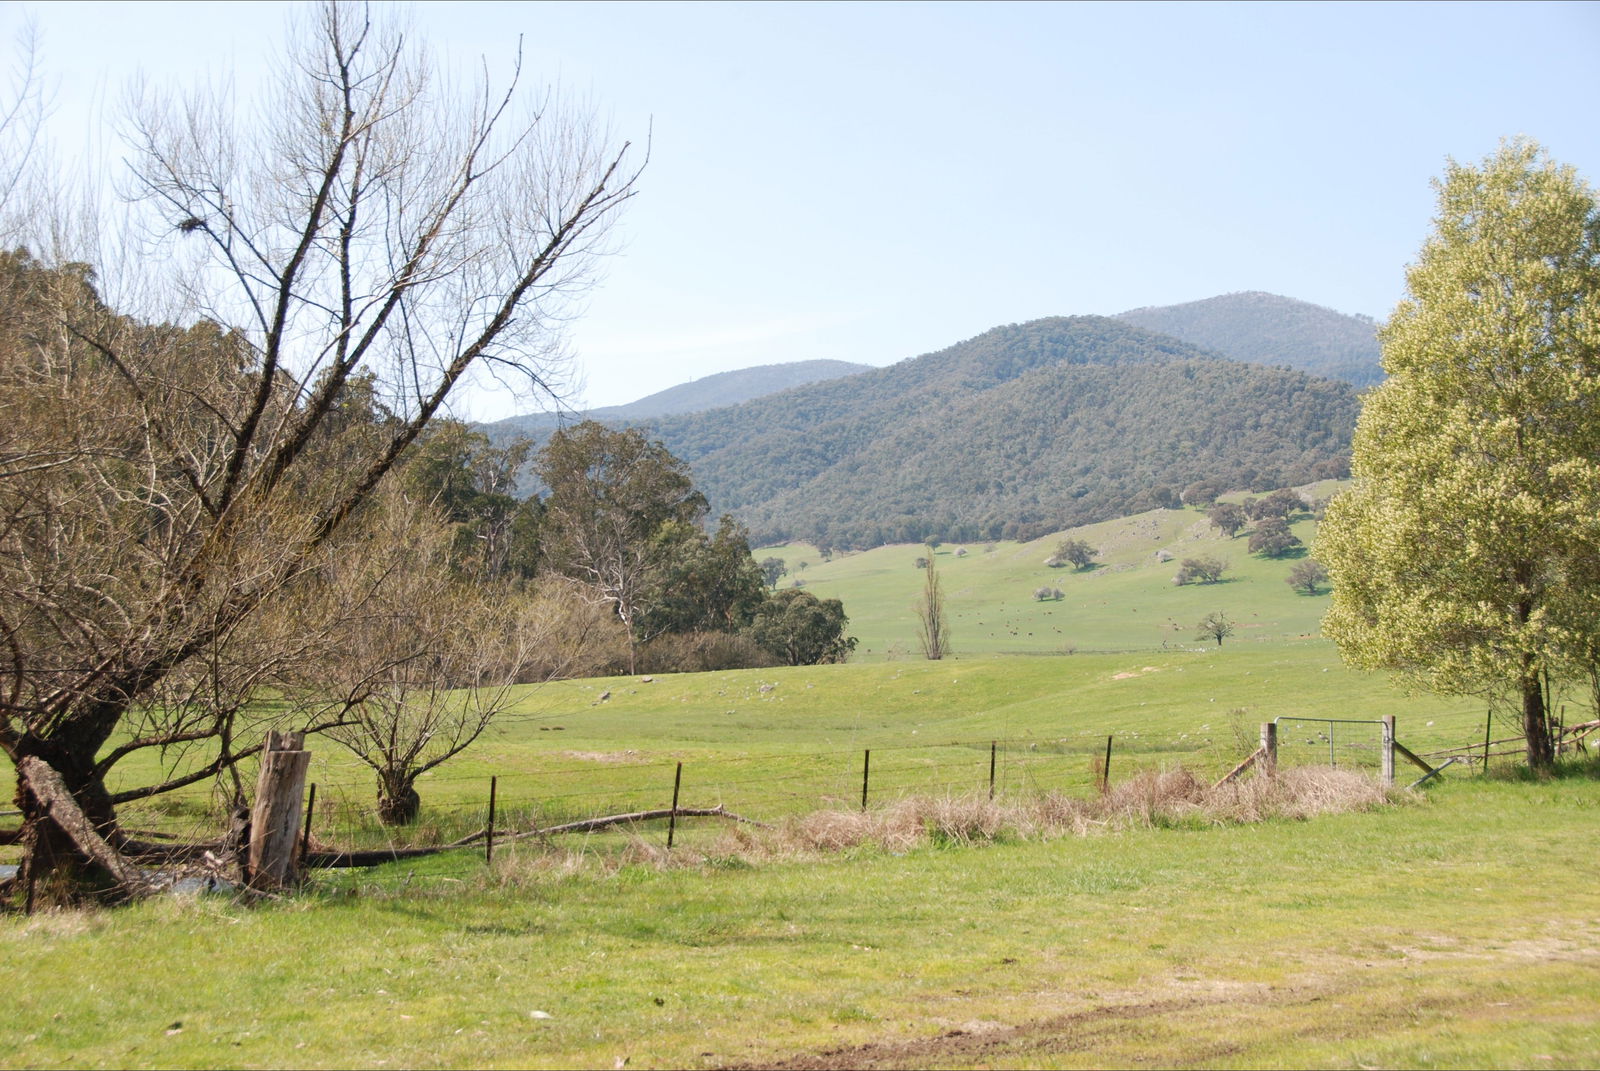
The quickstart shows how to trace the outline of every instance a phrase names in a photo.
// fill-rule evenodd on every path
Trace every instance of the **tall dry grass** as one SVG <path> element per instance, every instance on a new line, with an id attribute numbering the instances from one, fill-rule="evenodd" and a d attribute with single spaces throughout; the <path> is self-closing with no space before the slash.
<path id="1" fill-rule="evenodd" d="M 1274 777 L 1251 777 L 1214 788 L 1183 768 L 1142 773 L 1118 784 L 1104 795 L 1082 798 L 1050 793 L 1018 799 L 990 800 L 985 795 L 909 796 L 866 810 L 821 810 L 793 817 L 776 826 L 730 825 L 710 843 L 669 852 L 660 844 L 635 835 L 620 851 L 590 854 L 564 847 L 523 845 L 498 861 L 488 881 L 513 885 L 596 866 L 610 870 L 627 866 L 749 866 L 768 861 L 798 860 L 864 849 L 901 853 L 932 846 L 958 846 L 1007 840 L 1033 840 L 1162 827 L 1198 827 L 1293 819 L 1376 808 L 1402 795 L 1366 775 L 1338 769 L 1309 767 L 1284 770 Z"/>

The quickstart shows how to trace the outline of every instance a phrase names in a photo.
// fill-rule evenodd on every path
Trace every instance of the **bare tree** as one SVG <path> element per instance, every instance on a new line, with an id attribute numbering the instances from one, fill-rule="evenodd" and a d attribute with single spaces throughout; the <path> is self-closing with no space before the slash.
<path id="1" fill-rule="evenodd" d="M 950 639 L 941 581 L 934 560 L 930 557 L 926 568 L 923 593 L 917 608 L 921 646 L 925 657 L 930 660 L 940 660 L 950 654 Z"/>
<path id="2" fill-rule="evenodd" d="M 390 490 L 374 502 L 359 545 L 325 557 L 313 600 L 346 607 L 344 624 L 317 661 L 308 664 L 307 695 L 320 698 L 335 724 L 324 733 L 347 748 L 377 775 L 379 819 L 387 824 L 406 824 L 416 817 L 420 804 L 416 780 L 472 745 L 513 700 L 513 689 L 528 658 L 527 634 L 519 625 L 519 602 L 496 584 L 462 582 L 450 568 L 454 531 L 435 507 L 410 501 Z"/>
<path id="3" fill-rule="evenodd" d="M 229 661 L 228 641 L 284 600 L 472 370 L 485 364 L 523 372 L 534 389 L 549 384 L 555 327 L 638 174 L 579 117 L 548 97 L 522 111 L 515 90 L 459 93 L 396 28 L 378 24 L 360 4 L 329 3 L 312 10 L 285 63 L 276 95 L 250 114 L 268 125 L 234 115 L 225 97 L 143 98 L 131 138 L 137 256 L 125 271 L 160 280 L 161 323 L 116 313 L 102 302 L 90 267 L 9 260 L 0 301 L 28 312 L 0 327 L 0 416 L 27 414 L 0 456 L 0 746 L 18 768 L 24 844 L 22 884 L 54 875 L 63 896 L 94 887 L 132 893 L 101 753 L 114 736 L 144 717 L 157 690 L 208 660 Z M 203 726 L 148 724 L 148 740 L 208 740 L 224 768 L 239 756 L 223 717 Z M 347 419 L 346 405 L 360 390 L 371 396 L 382 419 Z M 249 679 L 248 657 L 228 677 Z"/>

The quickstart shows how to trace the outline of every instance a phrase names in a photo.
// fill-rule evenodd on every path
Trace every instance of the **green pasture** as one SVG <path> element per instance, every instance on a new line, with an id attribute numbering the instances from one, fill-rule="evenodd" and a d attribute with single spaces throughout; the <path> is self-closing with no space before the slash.
<path id="1" fill-rule="evenodd" d="M 1550 782 L 1454 779 L 1418 799 L 1371 812 L 1245 826 L 1173 828 L 893 853 L 866 848 L 817 859 L 696 858 L 607 865 L 528 846 L 502 852 L 490 869 L 476 853 L 320 877 L 294 899 L 248 907 L 222 897 L 162 898 L 124 910 L 0 918 L 0 939 L 13 981 L 0 1032 L 0 1065 L 15 1067 L 387 1066 L 710 1067 L 810 1058 L 803 1066 L 874 1066 L 1584 1067 L 1600 1059 L 1600 891 L 1592 879 L 1600 784 L 1587 769 Z"/>
<path id="2" fill-rule="evenodd" d="M 1006 542 L 940 545 L 933 556 L 944 589 L 953 648 L 958 655 L 1162 650 L 1203 645 L 1194 632 L 1196 623 L 1209 612 L 1222 611 L 1239 624 L 1230 644 L 1278 644 L 1315 636 L 1328 599 L 1297 594 L 1284 582 L 1298 558 L 1266 559 L 1247 553 L 1248 531 L 1227 539 L 1197 510 L 1158 510 L 1089 526 L 1026 543 Z M 779 584 L 799 582 L 819 597 L 840 598 L 850 619 L 849 632 L 859 638 L 857 661 L 920 658 L 917 611 L 925 576 L 915 563 L 929 552 L 921 545 L 892 545 L 857 553 L 835 554 L 827 561 L 809 544 L 757 548 L 756 558 L 781 557 L 790 571 Z M 1171 582 L 1183 558 L 1210 554 L 1231 564 L 1219 583 L 1176 586 Z M 1102 553 L 1095 565 L 1086 571 L 1044 565 L 1064 538 L 1083 538 Z M 1309 549 L 1317 523 L 1304 517 L 1290 527 Z M 1061 589 L 1061 600 L 1037 601 L 1033 594 L 1040 588 Z M 1333 484 L 1307 487 L 1311 494 L 1326 495 Z"/>
<path id="3" fill-rule="evenodd" d="M 370 773 L 330 739 L 313 739 L 311 780 L 319 786 L 314 831 L 331 842 L 363 845 L 448 839 L 484 825 L 491 778 L 495 778 L 500 827 L 529 828 L 582 817 L 669 806 L 678 763 L 683 763 L 682 806 L 717 806 L 760 820 L 860 801 L 862 770 L 870 756 L 871 801 L 909 792 L 988 790 L 992 744 L 997 794 L 1094 791 L 1094 768 L 1111 736 L 1113 780 L 1153 767 L 1182 764 L 1204 776 L 1219 777 L 1255 748 L 1261 722 L 1282 718 L 1373 720 L 1395 714 L 1401 740 L 1415 751 L 1430 752 L 1483 740 L 1484 710 L 1475 700 L 1401 696 L 1383 676 L 1350 671 L 1325 640 L 1239 644 L 1123 654 L 981 657 L 566 681 L 529 689 L 473 748 L 420 781 L 424 822 L 413 830 L 389 831 L 372 827 L 373 782 Z M 198 835 L 218 822 L 210 783 L 124 811 L 131 824 Z M 1285 763 L 1327 762 L 1326 725 L 1286 726 L 1279 742 Z M 1377 728 L 1339 726 L 1336 759 L 1370 767 L 1377 762 Z M 122 772 L 128 784 L 156 777 L 157 752 Z"/>

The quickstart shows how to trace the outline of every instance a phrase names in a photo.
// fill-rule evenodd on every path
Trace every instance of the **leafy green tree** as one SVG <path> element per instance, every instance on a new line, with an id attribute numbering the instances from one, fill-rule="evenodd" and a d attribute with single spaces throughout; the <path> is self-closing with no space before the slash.
<path id="1" fill-rule="evenodd" d="M 775 589 L 779 581 L 788 572 L 786 564 L 782 558 L 774 557 L 766 557 L 759 563 L 766 586 Z"/>
<path id="2" fill-rule="evenodd" d="M 1207 514 L 1208 521 L 1223 532 L 1227 536 L 1231 538 L 1247 524 L 1248 518 L 1242 506 L 1234 503 L 1219 503 L 1211 508 Z"/>
<path id="3" fill-rule="evenodd" d="M 1328 579 L 1328 574 L 1324 566 L 1313 559 L 1307 558 L 1297 563 L 1285 579 L 1291 588 L 1307 596 L 1316 596 Z"/>
<path id="4" fill-rule="evenodd" d="M 1306 504 L 1297 493 L 1292 490 L 1285 488 L 1276 490 L 1262 498 L 1249 500 L 1245 505 L 1245 512 L 1251 520 L 1259 520 L 1274 518 L 1286 521 L 1295 514 L 1306 510 Z"/>
<path id="5" fill-rule="evenodd" d="M 1051 566 L 1070 564 L 1080 571 L 1090 567 L 1098 553 L 1089 543 L 1081 539 L 1069 539 L 1062 542 L 1056 549 L 1050 561 Z"/>
<path id="6" fill-rule="evenodd" d="M 1478 167 L 1450 163 L 1438 191 L 1436 227 L 1407 273 L 1408 294 L 1381 332 L 1387 381 L 1366 396 L 1353 448 L 1353 487 L 1330 502 L 1315 548 L 1335 583 L 1324 630 L 1357 667 L 1396 670 L 1407 683 L 1442 693 L 1483 695 L 1519 708 L 1529 766 L 1543 770 L 1553 764 L 1552 690 L 1589 677 L 1600 651 L 1600 291 L 1600 204 L 1592 187 L 1570 167 L 1556 164 L 1533 141 L 1509 141 Z"/>
<path id="7" fill-rule="evenodd" d="M 724 515 L 714 536 L 681 521 L 664 524 L 656 533 L 658 563 L 648 578 L 640 597 L 641 609 L 634 624 L 640 643 L 664 633 L 734 632 L 749 625 L 765 597 L 765 584 L 759 568 L 750 554 L 747 530 L 732 517 Z"/>
<path id="8" fill-rule="evenodd" d="M 687 467 L 660 443 L 649 440 L 638 428 L 614 431 L 592 420 L 557 431 L 536 457 L 535 472 L 548 489 L 541 550 L 556 571 L 587 583 L 612 605 L 632 637 L 630 673 L 647 602 L 656 574 L 675 550 L 674 539 L 658 537 L 666 525 L 694 527 L 708 509 L 703 495 L 695 489 Z"/>
<path id="9" fill-rule="evenodd" d="M 1236 624 L 1227 618 L 1226 614 L 1220 611 L 1207 614 L 1197 625 L 1196 639 L 1215 639 L 1218 646 L 1222 646 L 1225 638 L 1234 634 L 1236 630 Z"/>
<path id="10" fill-rule="evenodd" d="M 804 665 L 844 662 L 857 645 L 857 639 L 844 634 L 849 621 L 839 599 L 819 599 L 809 592 L 792 588 L 771 593 L 755 617 L 751 633 L 758 646 L 785 664 Z"/>
<path id="11" fill-rule="evenodd" d="M 1292 533 L 1286 521 L 1273 515 L 1262 520 L 1257 524 L 1249 539 L 1248 546 L 1249 553 L 1260 554 L 1272 558 L 1282 557 L 1303 546 L 1302 541 Z"/>
<path id="12" fill-rule="evenodd" d="M 1209 555 L 1203 555 L 1185 559 L 1180 564 L 1179 572 L 1174 576 L 1174 583 L 1181 586 L 1191 583 L 1217 583 L 1229 566 L 1228 562 Z"/>

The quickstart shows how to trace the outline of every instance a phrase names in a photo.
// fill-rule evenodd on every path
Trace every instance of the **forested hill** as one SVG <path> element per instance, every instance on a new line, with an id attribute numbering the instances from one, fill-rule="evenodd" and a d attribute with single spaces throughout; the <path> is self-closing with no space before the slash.
<path id="1" fill-rule="evenodd" d="M 584 413 L 580 417 L 611 423 L 635 421 L 730 406 L 795 387 L 830 380 L 868 370 L 872 366 L 836 360 L 812 360 L 759 366 L 710 375 L 666 389 L 624 405 L 604 407 Z M 570 423 L 579 417 L 539 413 L 513 417 L 483 426 L 485 431 L 497 438 L 518 434 L 540 436 L 561 423 Z"/>
<path id="2" fill-rule="evenodd" d="M 1321 306 L 1264 292 L 1242 292 L 1172 306 L 1139 308 L 1117 315 L 1118 319 L 1201 346 L 1241 361 L 1274 366 L 1284 366 L 1350 383 L 1358 388 L 1375 384 L 1383 378 L 1375 323 L 1369 318 L 1343 314 Z"/>
<path id="3" fill-rule="evenodd" d="M 713 411 L 651 421 L 651 430 L 691 466 L 714 511 L 733 511 L 760 541 L 802 537 L 841 548 L 936 537 L 949 541 L 1026 536 L 1165 504 L 1190 482 L 1211 478 L 1226 487 L 1275 487 L 1341 473 L 1358 407 L 1349 386 L 1295 372 L 1227 361 L 1183 342 L 1105 317 L 1070 317 L 1000 327 L 937 353 Z"/>

